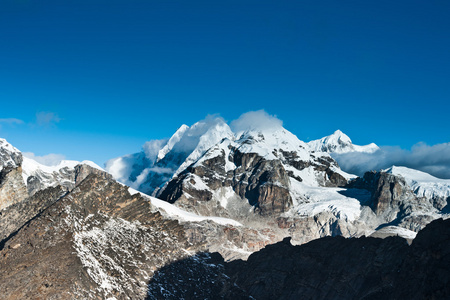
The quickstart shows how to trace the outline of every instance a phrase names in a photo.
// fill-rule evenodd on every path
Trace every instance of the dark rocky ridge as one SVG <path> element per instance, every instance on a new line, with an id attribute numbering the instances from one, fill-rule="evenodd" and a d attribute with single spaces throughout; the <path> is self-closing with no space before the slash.
<path id="1" fill-rule="evenodd" d="M 450 297 L 450 220 L 435 220 L 421 231 L 410 247 L 403 238 L 391 237 L 385 239 L 365 238 L 346 239 L 341 237 L 328 237 L 316 240 L 300 246 L 292 246 L 288 238 L 276 244 L 267 247 L 251 255 L 247 261 L 234 261 L 226 264 L 218 254 L 201 254 L 165 267 L 158 271 L 150 282 L 148 299 L 176 299 L 189 295 L 191 299 L 318 299 L 446 299 Z M 175 280 L 179 274 L 190 274 L 189 278 L 182 280 Z M 196 297 L 195 291 L 202 291 L 201 296 Z M 171 291 L 168 295 L 161 294 L 161 291 Z"/>

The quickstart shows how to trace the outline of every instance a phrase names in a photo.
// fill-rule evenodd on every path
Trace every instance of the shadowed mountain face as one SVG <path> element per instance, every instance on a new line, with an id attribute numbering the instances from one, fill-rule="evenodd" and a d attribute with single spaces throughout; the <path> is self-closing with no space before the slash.
<path id="1" fill-rule="evenodd" d="M 158 271 L 150 282 L 148 299 L 177 299 L 185 297 L 192 299 L 310 299 L 447 299 L 450 295 L 450 220 L 445 221 L 441 219 L 433 222 L 419 233 L 410 247 L 403 238 L 391 237 L 385 239 L 367 238 L 347 239 L 340 237 L 325 237 L 300 246 L 291 246 L 289 239 L 267 247 L 251 255 L 247 261 L 235 261 L 227 263 L 217 254 L 202 253 L 167 266 Z"/>

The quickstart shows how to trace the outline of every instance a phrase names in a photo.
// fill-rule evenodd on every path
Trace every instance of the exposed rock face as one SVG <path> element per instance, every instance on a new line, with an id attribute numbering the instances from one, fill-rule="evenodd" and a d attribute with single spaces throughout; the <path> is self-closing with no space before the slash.
<path id="1" fill-rule="evenodd" d="M 304 181 L 306 175 L 308 182 L 312 180 L 323 186 L 343 186 L 349 181 L 338 172 L 338 166 L 332 158 L 326 155 L 318 156 L 310 156 L 299 140 L 296 150 L 284 151 L 281 143 L 280 148 L 264 149 L 271 151 L 270 155 L 264 155 L 264 151 L 260 151 L 259 144 L 265 142 L 265 137 L 261 132 L 256 137 L 251 134 L 245 135 L 239 140 L 234 142 L 226 139 L 206 152 L 197 162 L 191 165 L 168 183 L 158 194 L 160 198 L 188 209 L 199 205 L 198 202 L 214 200 L 216 192 L 221 188 L 230 188 L 244 201 L 254 207 L 255 211 L 265 215 L 278 215 L 292 208 L 293 201 L 291 193 L 291 179 L 300 182 Z M 245 147 L 252 144 L 250 150 Z M 210 215 L 218 212 L 211 211 Z"/>
<path id="2" fill-rule="evenodd" d="M 2 241 L 18 230 L 30 220 L 41 213 L 63 196 L 66 192 L 62 190 L 60 186 L 56 187 L 51 187 L 36 193 L 34 195 L 7 207 L 7 208 L 0 210 L 0 241 Z"/>
<path id="3" fill-rule="evenodd" d="M 384 215 L 389 214 L 386 221 L 392 221 L 396 216 L 402 202 L 417 202 L 417 199 L 414 194 L 410 191 L 403 178 L 395 176 L 394 175 L 382 172 L 377 172 L 374 171 L 365 173 L 364 178 L 358 178 L 350 183 L 351 187 L 361 188 L 369 190 L 372 194 L 370 206 L 377 215 Z"/>
<path id="4" fill-rule="evenodd" d="M 243 199 L 248 199 L 249 204 L 262 213 L 273 213 L 278 214 L 283 212 L 289 208 L 292 204 L 292 200 L 288 190 L 289 186 L 289 180 L 286 172 L 282 165 L 279 161 L 268 161 L 254 153 L 241 153 L 236 149 L 231 149 L 232 153 L 226 158 L 224 152 L 220 155 L 211 158 L 206 160 L 201 164 L 195 166 L 191 166 L 178 177 L 168 183 L 168 185 L 161 193 L 159 197 L 173 203 L 179 199 L 184 208 L 190 204 L 193 206 L 198 205 L 197 201 L 209 201 L 213 199 L 213 191 L 223 187 L 231 187 L 235 193 Z M 224 167 L 230 158 L 236 167 L 235 170 L 226 172 Z M 200 189 L 205 182 L 208 189 Z"/>
<path id="5" fill-rule="evenodd" d="M 426 198 L 419 198 L 413 193 L 403 177 L 397 176 L 384 172 L 367 172 L 363 178 L 357 178 L 349 184 L 350 187 L 361 188 L 369 190 L 372 194 L 371 200 L 369 205 L 379 218 L 380 216 L 384 222 L 393 222 L 413 231 L 417 231 L 421 229 L 435 218 L 432 214 L 438 212 Z"/>
<path id="6" fill-rule="evenodd" d="M 449 203 L 450 197 L 450 179 L 440 179 L 426 173 L 416 170 L 404 167 L 393 166 L 385 171 L 394 175 L 403 177 L 414 193 L 419 197 L 427 198 L 434 207 L 439 210 L 443 210 L 450 213 Z"/>
<path id="7" fill-rule="evenodd" d="M 433 222 L 420 232 L 410 247 L 403 238 L 391 237 L 385 239 L 367 238 L 347 239 L 340 237 L 327 237 L 299 246 L 292 246 L 288 238 L 251 255 L 247 261 L 234 261 L 226 264 L 217 254 L 198 255 L 165 267 L 157 272 L 149 284 L 150 299 L 154 299 L 162 291 L 170 291 L 170 296 L 180 298 L 192 294 L 200 287 L 204 298 L 234 298 L 236 291 L 240 290 L 238 299 L 324 299 L 442 299 L 450 297 L 450 220 L 445 221 L 441 219 Z M 180 274 L 190 273 L 189 280 L 172 280 Z"/>
<path id="8" fill-rule="evenodd" d="M 19 202 L 23 200 L 28 197 L 27 189 L 23 181 L 22 176 L 22 170 L 20 167 L 13 169 L 6 173 L 0 181 L 0 211 L 8 207 L 9 206 Z"/>
<path id="9" fill-rule="evenodd" d="M 104 171 L 85 164 L 79 164 L 75 166 L 74 171 L 74 178 L 75 186 L 82 182 L 88 175 L 93 174 L 94 174 L 104 179 L 109 180 L 113 180 L 112 175 Z"/>

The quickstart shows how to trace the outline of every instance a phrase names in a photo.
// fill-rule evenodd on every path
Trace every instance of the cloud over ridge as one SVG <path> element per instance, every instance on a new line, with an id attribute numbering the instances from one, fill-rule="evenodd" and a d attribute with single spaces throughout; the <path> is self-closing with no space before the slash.
<path id="1" fill-rule="evenodd" d="M 361 176 L 367 171 L 385 169 L 391 167 L 392 165 L 403 166 L 423 171 L 440 178 L 450 178 L 450 143 L 443 143 L 430 146 L 424 143 L 417 143 L 409 150 L 402 149 L 399 147 L 386 146 L 373 153 L 363 153 L 355 152 L 338 154 L 336 153 L 332 154 L 344 171 Z"/>

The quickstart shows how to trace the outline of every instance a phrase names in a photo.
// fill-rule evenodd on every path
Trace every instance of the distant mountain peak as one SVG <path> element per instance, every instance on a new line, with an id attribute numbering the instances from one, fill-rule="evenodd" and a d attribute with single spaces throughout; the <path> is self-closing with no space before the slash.
<path id="1" fill-rule="evenodd" d="M 311 150 L 318 152 L 339 153 L 355 152 L 359 152 L 372 153 L 378 150 L 379 148 L 376 144 L 372 143 L 364 146 L 354 145 L 349 137 L 339 129 L 330 135 L 317 140 L 310 141 L 308 144 Z"/>

